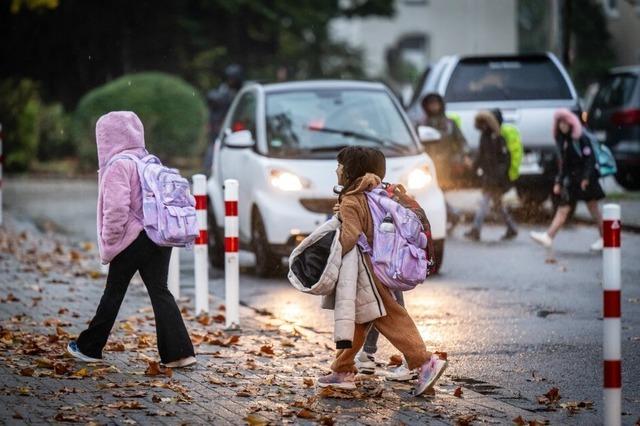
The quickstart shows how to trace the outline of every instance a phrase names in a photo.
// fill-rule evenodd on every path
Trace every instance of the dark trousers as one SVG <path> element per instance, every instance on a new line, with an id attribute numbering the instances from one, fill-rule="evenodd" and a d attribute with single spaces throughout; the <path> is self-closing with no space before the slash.
<path id="1" fill-rule="evenodd" d="M 377 342 L 380 334 L 378 330 L 373 325 L 367 335 L 363 348 L 363 351 L 370 354 L 373 354 L 377 352 Z M 394 290 L 396 291 L 392 291 L 397 301 L 400 305 L 404 307 L 404 301 L 403 292 L 399 290 Z"/>
<path id="2" fill-rule="evenodd" d="M 114 258 L 110 264 L 106 286 L 95 315 L 86 330 L 81 333 L 77 340 L 78 347 L 83 354 L 101 359 L 103 349 L 106 344 L 133 275 L 139 271 L 149 294 L 155 317 L 158 349 L 162 363 L 167 363 L 194 355 L 193 346 L 177 305 L 167 286 L 168 269 L 171 252 L 171 247 L 161 247 L 152 242 L 143 230 L 136 240 Z"/>

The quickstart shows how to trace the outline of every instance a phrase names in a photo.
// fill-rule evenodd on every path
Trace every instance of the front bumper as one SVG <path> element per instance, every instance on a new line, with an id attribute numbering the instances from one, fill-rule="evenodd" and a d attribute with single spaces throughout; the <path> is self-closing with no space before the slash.
<path id="1" fill-rule="evenodd" d="M 331 208 L 338 198 L 326 198 L 282 193 L 276 194 L 267 192 L 257 194 L 255 204 L 263 220 L 268 240 L 274 251 L 279 254 L 288 255 L 295 246 L 306 236 L 310 234 L 333 215 Z M 436 187 L 432 187 L 419 193 L 412 194 L 424 209 L 430 222 L 433 239 L 444 239 L 446 235 L 446 212 L 444 196 L 441 190 Z"/>

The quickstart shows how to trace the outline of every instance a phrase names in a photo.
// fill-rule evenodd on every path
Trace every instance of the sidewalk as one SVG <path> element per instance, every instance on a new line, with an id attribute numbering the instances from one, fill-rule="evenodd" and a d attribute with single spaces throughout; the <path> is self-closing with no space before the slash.
<path id="1" fill-rule="evenodd" d="M 359 389 L 353 392 L 321 391 L 315 387 L 315 377 L 326 372 L 332 358 L 334 346 L 329 337 L 287 323 L 245 307 L 241 311 L 242 332 L 232 333 L 223 332 L 224 306 L 220 300 L 211 299 L 212 312 L 209 316 L 194 318 L 191 300 L 181 299 L 181 308 L 197 350 L 199 362 L 195 368 L 170 371 L 157 366 L 153 317 L 144 286 L 134 278 L 105 354 L 108 365 L 82 365 L 65 356 L 64 349 L 69 339 L 76 335 L 90 318 L 102 291 L 104 279 L 97 270 L 95 247 L 85 244 L 81 246 L 53 235 L 44 236 L 30 232 L 14 233 L 0 227 L 0 347 L 3 362 L 0 368 L 0 422 L 14 424 L 72 422 L 96 424 L 284 424 L 467 424 L 476 423 L 511 424 L 515 418 L 544 421 L 546 413 L 533 413 L 462 387 L 460 396 L 454 396 L 457 387 L 448 376 L 444 377 L 433 396 L 411 397 L 409 384 L 394 384 L 375 377 L 362 377 Z M 189 298 L 191 288 L 184 291 Z"/>

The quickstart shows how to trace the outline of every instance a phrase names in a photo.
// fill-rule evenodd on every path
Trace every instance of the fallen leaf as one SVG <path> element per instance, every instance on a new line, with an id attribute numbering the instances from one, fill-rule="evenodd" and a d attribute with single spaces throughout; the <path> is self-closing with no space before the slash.
<path id="1" fill-rule="evenodd" d="M 14 419 L 22 420 L 25 418 L 17 411 L 15 411 L 12 417 Z"/>
<path id="2" fill-rule="evenodd" d="M 515 425 L 519 426 L 523 426 L 527 425 L 527 421 L 520 416 L 518 416 L 512 420 Z"/>
<path id="3" fill-rule="evenodd" d="M 271 356 L 275 355 L 273 348 L 271 345 L 262 345 L 260 349 L 260 353 L 263 355 Z"/>
<path id="4" fill-rule="evenodd" d="M 447 352 L 435 351 L 434 354 L 438 355 L 439 358 L 443 360 L 447 360 Z"/>
<path id="5" fill-rule="evenodd" d="M 202 325 L 207 326 L 211 325 L 213 323 L 213 319 L 207 314 L 205 313 L 201 313 L 196 319 L 196 321 Z"/>
<path id="6" fill-rule="evenodd" d="M 400 355 L 395 354 L 390 357 L 388 364 L 389 367 L 398 366 L 402 365 L 403 361 L 402 356 Z"/>
<path id="7" fill-rule="evenodd" d="M 145 372 L 145 376 L 154 376 L 163 375 L 167 377 L 172 377 L 172 369 L 167 367 L 162 366 L 156 361 L 148 361 L 148 366 Z"/>
<path id="8" fill-rule="evenodd" d="M 320 424 L 324 426 L 331 426 L 335 425 L 336 422 L 334 418 L 327 416 L 323 417 L 319 420 L 319 422 Z"/>
<path id="9" fill-rule="evenodd" d="M 21 376 L 32 377 L 35 371 L 34 369 L 30 367 L 27 367 L 20 370 L 19 373 Z"/>
<path id="10" fill-rule="evenodd" d="M 556 264 L 558 262 L 557 259 L 553 258 L 549 257 L 551 258 L 546 258 L 545 261 L 546 264 Z"/>
<path id="11" fill-rule="evenodd" d="M 314 380 L 310 378 L 304 378 L 303 381 L 304 386 L 307 387 L 312 387 L 314 384 Z"/>
<path id="12" fill-rule="evenodd" d="M 53 367 L 55 374 L 62 375 L 67 374 L 71 369 L 71 365 L 63 362 L 56 362 L 53 366 Z"/>
<path id="13" fill-rule="evenodd" d="M 119 401 L 108 405 L 107 407 L 115 409 L 123 410 L 124 409 L 136 410 L 143 409 L 146 407 L 143 405 L 138 401 Z"/>
<path id="14" fill-rule="evenodd" d="M 18 391 L 19 395 L 23 396 L 27 396 L 31 395 L 31 390 L 28 386 L 24 386 L 22 387 L 18 387 Z"/>
<path id="15" fill-rule="evenodd" d="M 560 396 L 559 389 L 555 387 L 552 387 L 548 392 L 543 395 L 537 397 L 538 403 L 541 404 L 548 405 L 556 403 L 560 400 Z"/>
<path id="16" fill-rule="evenodd" d="M 124 352 L 125 350 L 125 346 L 123 342 L 117 341 L 113 341 L 115 342 L 109 342 L 106 347 L 106 351 L 117 352 Z"/>
<path id="17" fill-rule="evenodd" d="M 264 426 L 269 425 L 270 421 L 264 417 L 260 415 L 255 413 L 252 413 L 247 415 L 244 419 L 247 423 L 250 426 Z"/>
<path id="18" fill-rule="evenodd" d="M 462 388 L 461 387 L 457 387 L 454 392 L 453 395 L 455 397 L 461 398 L 463 394 Z"/>
<path id="19" fill-rule="evenodd" d="M 298 418 L 309 419 L 315 419 L 316 417 L 311 411 L 305 408 L 302 409 L 296 413 L 296 415 Z"/>
<path id="20" fill-rule="evenodd" d="M 464 415 L 458 416 L 455 420 L 455 425 L 458 426 L 470 426 L 472 422 L 472 421 L 476 419 L 476 414 L 467 414 L 469 415 Z"/>
<path id="21" fill-rule="evenodd" d="M 85 368 L 81 368 L 81 369 L 75 372 L 74 372 L 72 376 L 82 378 L 88 377 L 89 375 L 89 373 L 87 369 Z"/>
<path id="22" fill-rule="evenodd" d="M 351 399 L 355 398 L 355 394 L 341 389 L 330 387 L 323 387 L 318 394 L 320 397 L 331 398 L 347 399 Z"/>

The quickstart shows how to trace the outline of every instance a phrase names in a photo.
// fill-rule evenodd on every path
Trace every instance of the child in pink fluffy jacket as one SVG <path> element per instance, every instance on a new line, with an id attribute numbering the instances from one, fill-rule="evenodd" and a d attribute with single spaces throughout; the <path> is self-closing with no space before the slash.
<path id="1" fill-rule="evenodd" d="M 105 346 L 132 277 L 138 270 L 147 288 L 155 316 L 158 349 L 162 363 L 170 367 L 183 367 L 196 363 L 193 346 L 177 305 L 167 286 L 168 266 L 172 248 L 158 246 L 149 239 L 143 229 L 142 194 L 136 163 L 131 158 L 119 158 L 109 163 L 117 155 L 126 153 L 141 157 L 147 154 L 145 147 L 143 124 L 134 112 L 118 111 L 101 116 L 96 124 L 96 137 L 99 165 L 98 181 L 99 189 L 97 209 L 97 229 L 100 254 L 103 264 L 110 264 L 106 286 L 95 315 L 87 329 L 80 334 L 77 340 L 69 343 L 67 350 L 73 357 L 86 362 L 96 362 L 102 360 L 102 351 Z"/>

